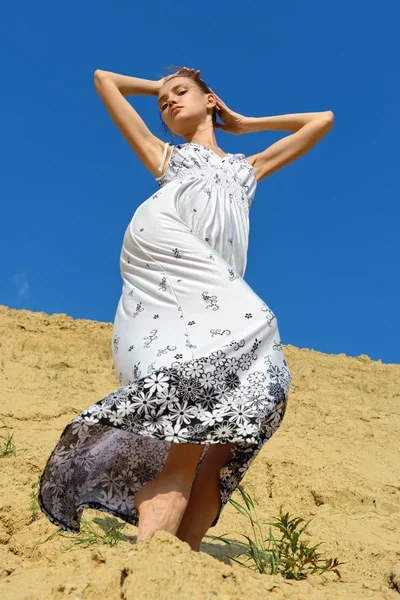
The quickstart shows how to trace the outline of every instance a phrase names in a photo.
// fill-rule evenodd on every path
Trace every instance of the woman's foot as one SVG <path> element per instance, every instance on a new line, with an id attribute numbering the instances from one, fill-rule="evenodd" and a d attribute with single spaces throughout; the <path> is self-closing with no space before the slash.
<path id="1" fill-rule="evenodd" d="M 175 477 L 165 477 L 156 477 L 141 488 L 136 493 L 134 497 L 134 501 L 139 513 L 139 521 L 137 542 L 142 541 L 154 530 L 161 530 L 169 532 L 175 535 L 178 529 L 189 501 L 191 486 Z"/>

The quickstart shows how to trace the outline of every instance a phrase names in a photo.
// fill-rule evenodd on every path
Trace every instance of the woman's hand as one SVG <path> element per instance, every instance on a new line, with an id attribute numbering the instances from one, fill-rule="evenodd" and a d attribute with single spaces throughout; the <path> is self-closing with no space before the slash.
<path id="1" fill-rule="evenodd" d="M 219 117 L 223 122 L 223 124 L 216 123 L 214 128 L 230 133 L 237 135 L 241 134 L 246 133 L 246 128 L 245 123 L 246 117 L 229 109 L 227 105 L 210 89 L 212 93 L 216 99 L 217 103 L 216 105 L 217 113 Z"/>

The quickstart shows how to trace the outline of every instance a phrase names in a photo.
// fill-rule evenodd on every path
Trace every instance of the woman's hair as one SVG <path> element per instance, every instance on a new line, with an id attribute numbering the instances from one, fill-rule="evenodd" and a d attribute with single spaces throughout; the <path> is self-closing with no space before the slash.
<path id="1" fill-rule="evenodd" d="M 180 73 L 182 67 L 176 66 L 172 66 L 164 68 L 167 74 L 163 76 L 166 77 L 168 81 L 171 79 L 178 77 L 186 77 L 192 80 L 203 93 L 206 94 L 211 93 L 211 91 L 204 81 L 200 78 L 193 75 L 184 70 Z M 213 107 L 212 118 L 213 127 L 215 127 L 217 115 L 216 107 Z M 160 117 L 162 123 L 163 133 L 167 133 L 171 134 L 170 130 L 162 119 L 161 114 Z M 174 74 L 168 77 L 168 73 Z"/>

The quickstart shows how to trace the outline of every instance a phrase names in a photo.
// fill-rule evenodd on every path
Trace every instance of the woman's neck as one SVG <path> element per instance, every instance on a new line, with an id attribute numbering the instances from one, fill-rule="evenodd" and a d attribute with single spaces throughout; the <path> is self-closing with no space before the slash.
<path id="1" fill-rule="evenodd" d="M 211 149 L 215 151 L 216 150 L 222 152 L 224 151 L 219 148 L 215 136 L 210 136 L 209 134 L 205 135 L 199 134 L 184 136 L 185 142 L 194 143 L 198 144 Z"/>

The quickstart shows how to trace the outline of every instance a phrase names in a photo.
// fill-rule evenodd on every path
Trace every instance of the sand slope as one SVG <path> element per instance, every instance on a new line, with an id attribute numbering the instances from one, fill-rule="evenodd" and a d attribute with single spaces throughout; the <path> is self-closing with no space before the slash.
<path id="1" fill-rule="evenodd" d="M 302 599 L 365 598 L 388 599 L 400 597 L 388 584 L 389 571 L 400 562 L 400 464 L 399 452 L 400 412 L 400 366 L 371 361 L 366 355 L 354 358 L 283 346 L 293 377 L 288 410 L 282 427 L 261 451 L 243 481 L 243 487 L 254 499 L 260 521 L 268 520 L 282 508 L 295 516 L 314 519 L 309 527 L 311 542 L 325 542 L 322 548 L 327 556 L 336 556 L 347 564 L 340 568 L 341 580 L 332 575 L 310 577 L 307 581 L 295 582 L 250 572 L 228 559 L 236 554 L 212 536 L 226 534 L 231 540 L 242 541 L 241 533 L 250 532 L 246 520 L 228 503 L 217 527 L 210 530 L 199 553 L 192 552 L 189 546 L 168 533 L 156 532 L 144 543 L 135 545 L 136 528 L 127 524 L 123 531 L 127 538 L 114 547 L 100 545 L 61 552 L 70 542 L 59 537 L 40 544 L 57 529 L 41 514 L 31 513 L 31 485 L 36 481 L 66 424 L 80 412 L 119 386 L 113 367 L 110 347 L 112 324 L 76 319 L 63 315 L 10 309 L 0 304 L 0 415 L 14 435 L 13 440 L 20 452 L 15 456 L 0 458 L 0 596 L 7 599 L 62 598 L 150 599 L 161 595 L 168 598 L 234 600 L 265 597 Z M 87 510 L 85 518 L 107 518 L 106 514 Z M 237 491 L 233 498 L 242 501 Z"/>

